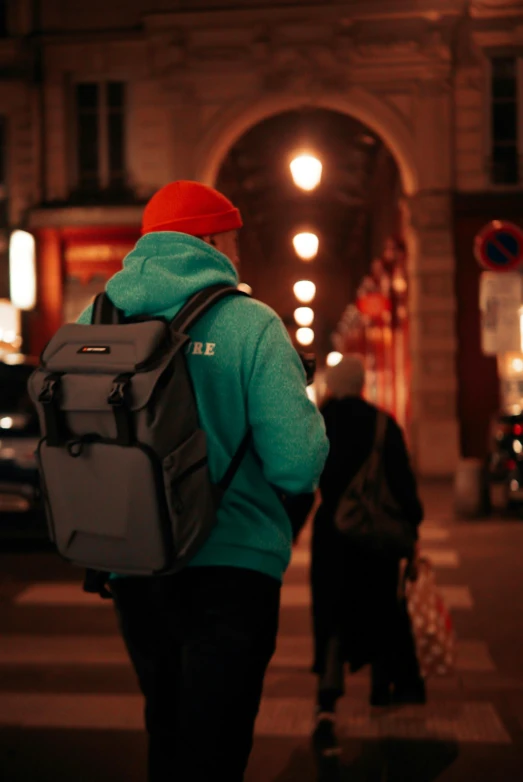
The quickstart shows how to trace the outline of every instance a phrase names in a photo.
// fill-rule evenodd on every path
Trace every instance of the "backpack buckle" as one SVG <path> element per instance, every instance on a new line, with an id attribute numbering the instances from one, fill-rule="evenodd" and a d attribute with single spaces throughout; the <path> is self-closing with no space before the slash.
<path id="1" fill-rule="evenodd" d="M 38 397 L 38 401 L 42 404 L 44 417 L 46 438 L 47 445 L 51 447 L 59 447 L 63 438 L 62 436 L 63 424 L 58 402 L 58 395 L 60 387 L 61 377 L 61 373 L 51 373 L 45 379 L 41 390 Z"/>
<path id="2" fill-rule="evenodd" d="M 108 404 L 114 407 L 121 407 L 127 402 L 129 385 L 130 385 L 131 374 L 122 374 L 115 378 L 108 397 Z"/>
<path id="3" fill-rule="evenodd" d="M 133 373 L 125 373 L 115 377 L 108 399 L 108 404 L 112 406 L 117 434 L 115 442 L 119 445 L 126 446 L 132 445 L 134 441 L 134 429 L 132 412 L 129 406 L 129 391 L 130 383 Z"/>
<path id="4" fill-rule="evenodd" d="M 55 401 L 61 376 L 54 373 L 49 375 L 45 378 L 43 386 L 38 397 L 38 401 L 45 405 L 51 404 Z"/>

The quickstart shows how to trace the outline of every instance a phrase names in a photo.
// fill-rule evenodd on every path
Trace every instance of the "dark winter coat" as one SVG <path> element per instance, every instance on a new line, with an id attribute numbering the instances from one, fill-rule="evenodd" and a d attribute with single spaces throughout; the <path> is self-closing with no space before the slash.
<path id="1" fill-rule="evenodd" d="M 323 673 L 326 644 L 332 635 L 340 636 L 344 658 L 354 672 L 371 661 L 387 642 L 396 614 L 399 561 L 390 555 L 379 556 L 362 551 L 350 544 L 335 527 L 334 515 L 342 493 L 370 455 L 374 441 L 377 413 L 377 408 L 360 398 L 348 397 L 343 399 L 327 401 L 322 410 L 330 443 L 330 451 L 320 483 L 322 503 L 315 516 L 312 544 L 312 567 L 311 572 L 315 642 L 315 673 Z M 403 435 L 397 423 L 390 417 L 388 421 L 384 446 L 384 472 L 391 492 L 404 512 L 405 518 L 416 530 L 423 517 L 423 512 Z"/>

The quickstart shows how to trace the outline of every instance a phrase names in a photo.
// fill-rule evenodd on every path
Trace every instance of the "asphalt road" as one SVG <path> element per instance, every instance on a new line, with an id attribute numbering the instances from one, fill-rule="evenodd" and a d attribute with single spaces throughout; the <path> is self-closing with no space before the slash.
<path id="1" fill-rule="evenodd" d="M 309 746 L 314 704 L 314 681 L 308 671 L 311 652 L 307 580 L 309 559 L 306 534 L 297 549 L 284 586 L 279 646 L 267 677 L 254 748 L 246 782 L 312 782 L 317 780 L 345 782 L 465 782 L 515 782 L 523 777 L 523 567 L 523 522 L 514 520 L 453 521 L 447 490 L 433 487 L 427 492 L 428 513 L 423 532 L 423 550 L 433 561 L 441 590 L 452 611 L 458 638 L 458 666 L 453 677 L 429 682 L 429 705 L 373 713 L 368 706 L 368 673 L 347 680 L 347 694 L 339 713 L 344 753 L 338 762 L 318 763 Z M 0 554 L 0 780 L 6 782 L 145 782 L 145 740 L 142 728 L 142 702 L 117 632 L 111 605 L 80 592 L 80 574 L 49 553 L 22 548 Z"/>

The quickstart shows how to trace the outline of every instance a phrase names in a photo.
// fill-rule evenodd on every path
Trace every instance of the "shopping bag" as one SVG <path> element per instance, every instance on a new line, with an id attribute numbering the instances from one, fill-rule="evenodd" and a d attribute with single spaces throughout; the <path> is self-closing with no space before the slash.
<path id="1" fill-rule="evenodd" d="M 420 559 L 417 568 L 417 578 L 406 582 L 405 589 L 408 611 L 410 616 L 418 661 L 421 675 L 425 678 L 432 676 L 445 676 L 453 673 L 455 665 L 455 638 L 451 616 L 436 585 L 434 573 L 431 563 L 426 559 Z"/>

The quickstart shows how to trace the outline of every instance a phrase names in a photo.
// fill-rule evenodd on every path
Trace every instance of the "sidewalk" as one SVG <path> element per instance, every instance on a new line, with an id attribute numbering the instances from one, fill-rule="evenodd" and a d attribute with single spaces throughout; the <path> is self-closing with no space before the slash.
<path id="1" fill-rule="evenodd" d="M 425 510 L 425 519 L 433 521 L 451 521 L 456 518 L 454 510 L 454 489 L 452 479 L 434 479 L 430 480 L 422 480 L 419 484 L 419 490 Z"/>
<path id="2" fill-rule="evenodd" d="M 347 678 L 347 694 L 340 707 L 339 729 L 343 752 L 338 764 L 317 764 L 310 746 L 314 707 L 315 681 L 310 671 L 312 653 L 308 578 L 310 558 L 306 533 L 296 549 L 284 584 L 278 647 L 266 679 L 252 759 L 245 782 L 507 782 L 523 780 L 523 625 L 521 603 L 523 592 L 523 523 L 509 519 L 455 520 L 452 508 L 452 485 L 448 482 L 429 482 L 420 488 L 428 512 L 421 530 L 421 551 L 433 561 L 439 587 L 452 612 L 458 641 L 458 667 L 452 678 L 430 680 L 428 706 L 393 709 L 377 714 L 368 707 L 369 672 Z M 47 553 L 0 555 L 0 779 L 7 782 L 144 782 L 146 747 L 143 725 L 143 705 L 109 603 L 81 593 L 79 573 Z"/>

